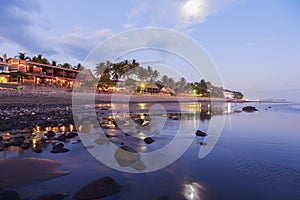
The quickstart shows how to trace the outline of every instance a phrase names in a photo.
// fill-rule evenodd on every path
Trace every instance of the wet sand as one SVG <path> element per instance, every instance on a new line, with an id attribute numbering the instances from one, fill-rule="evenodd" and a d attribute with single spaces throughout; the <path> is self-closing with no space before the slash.
<path id="1" fill-rule="evenodd" d="M 0 105 L 22 105 L 26 104 L 31 105 L 36 105 L 40 104 L 49 105 L 72 105 L 72 93 L 70 92 L 53 93 L 31 92 L 26 92 L 20 91 L 22 92 L 12 91 L 0 91 Z M 243 100 L 232 100 L 220 98 L 213 98 L 191 97 L 176 96 L 160 95 L 130 95 L 130 103 L 145 102 L 176 102 L 180 101 L 185 102 L 208 102 L 212 101 L 217 102 L 246 102 Z M 100 94 L 96 94 L 95 101 L 97 103 L 110 103 L 112 99 L 112 94 Z M 83 99 L 87 96 L 84 93 L 81 98 Z M 123 94 L 113 94 L 119 97 Z"/>

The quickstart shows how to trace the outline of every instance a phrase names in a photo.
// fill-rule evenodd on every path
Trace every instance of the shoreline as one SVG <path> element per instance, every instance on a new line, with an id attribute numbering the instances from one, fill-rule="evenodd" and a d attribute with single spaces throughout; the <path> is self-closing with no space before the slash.
<path id="1" fill-rule="evenodd" d="M 58 105 L 72 105 L 72 92 L 57 93 L 53 93 L 33 92 L 23 92 L 11 91 L 7 92 L 2 90 L 0 93 L 1 100 L 0 101 L 0 106 L 15 105 L 28 105 L 32 106 L 37 105 L 47 105 L 51 106 Z M 130 95 L 130 103 L 167 103 L 190 102 L 218 102 L 223 103 L 227 102 L 236 103 L 288 103 L 287 101 L 275 101 L 269 100 L 255 101 L 239 99 L 212 98 L 197 97 L 177 96 L 153 95 Z M 95 100 L 95 104 L 108 103 L 112 103 L 112 94 L 96 94 Z M 82 94 L 82 98 L 86 97 L 89 94 Z M 129 95 L 127 94 L 123 94 L 115 94 L 119 96 L 123 95 Z M 121 103 L 123 101 L 113 101 L 117 103 Z"/>

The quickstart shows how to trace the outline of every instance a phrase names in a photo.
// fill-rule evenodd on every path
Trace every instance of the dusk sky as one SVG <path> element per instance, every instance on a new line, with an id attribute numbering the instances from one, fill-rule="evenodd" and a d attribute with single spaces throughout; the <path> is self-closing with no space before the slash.
<path id="1" fill-rule="evenodd" d="M 117 0 L 105 1 L 91 0 L 87 1 L 76 0 L 2 0 L 0 6 L 0 45 L 1 55 L 6 52 L 9 57 L 13 57 L 20 52 L 24 52 L 31 57 L 40 53 L 50 60 L 55 60 L 59 63 L 69 62 L 74 65 L 83 61 L 92 49 L 98 44 L 114 34 L 135 28 L 154 27 L 173 29 L 188 35 L 205 49 L 219 69 L 225 88 L 242 91 L 246 98 L 276 98 L 300 101 L 300 1 L 294 0 L 173 0 L 127 0 L 121 1 Z"/>

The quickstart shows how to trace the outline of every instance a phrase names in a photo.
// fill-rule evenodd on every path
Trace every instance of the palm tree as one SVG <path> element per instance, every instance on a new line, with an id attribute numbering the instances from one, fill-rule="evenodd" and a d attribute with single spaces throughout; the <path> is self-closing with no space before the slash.
<path id="1" fill-rule="evenodd" d="M 85 67 L 80 64 L 82 63 L 78 63 L 77 66 L 74 67 L 75 70 L 77 70 L 81 71 L 85 69 Z"/>
<path id="2" fill-rule="evenodd" d="M 26 56 L 26 53 L 23 53 L 19 52 L 18 55 L 14 56 L 20 59 L 21 60 L 30 60 L 32 59 L 28 56 Z"/>
<path id="3" fill-rule="evenodd" d="M 10 75 L 12 78 L 16 78 L 18 83 L 21 83 L 24 77 L 25 79 L 27 76 L 27 74 L 21 71 L 16 71 L 18 72 L 10 72 Z"/>
<path id="4" fill-rule="evenodd" d="M 140 67 L 137 73 L 138 80 L 139 78 L 141 81 L 145 81 L 149 78 L 148 74 L 148 70 L 142 67 Z"/>
<path id="5" fill-rule="evenodd" d="M 161 79 L 161 82 L 164 87 L 167 87 L 169 84 L 169 77 L 167 75 L 163 75 Z"/>
<path id="6" fill-rule="evenodd" d="M 109 61 L 105 61 L 107 62 L 100 62 L 93 71 L 94 71 L 95 75 L 99 78 L 100 78 L 102 74 L 107 73 L 109 73 L 111 69 L 112 63 Z"/>
<path id="7" fill-rule="evenodd" d="M 40 63 L 43 64 L 50 64 L 48 60 L 41 55 L 43 54 L 38 54 L 38 55 L 33 57 L 31 60 L 34 62 Z"/>
<path id="8" fill-rule="evenodd" d="M 65 63 L 60 67 L 67 68 L 71 68 L 71 64 L 67 63 Z"/>

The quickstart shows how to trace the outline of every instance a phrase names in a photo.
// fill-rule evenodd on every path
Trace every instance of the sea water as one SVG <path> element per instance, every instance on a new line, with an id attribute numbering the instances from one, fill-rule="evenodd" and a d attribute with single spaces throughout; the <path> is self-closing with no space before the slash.
<path id="1" fill-rule="evenodd" d="M 156 171 L 145 173 L 126 173 L 111 168 L 103 164 L 96 159 L 86 150 L 82 144 L 75 144 L 67 143 L 66 147 L 71 151 L 64 154 L 52 154 L 46 149 L 42 154 L 36 154 L 30 151 L 21 152 L 13 148 L 1 153 L 1 157 L 37 157 L 57 160 L 62 163 L 61 170 L 70 171 L 69 175 L 42 182 L 20 186 L 15 188 L 23 198 L 33 198 L 39 195 L 56 192 L 65 192 L 69 195 L 65 199 L 70 199 L 75 192 L 95 179 L 105 176 L 110 176 L 124 187 L 123 191 L 106 199 L 156 199 L 165 196 L 171 199 L 205 199 L 209 200 L 220 199 L 268 199 L 285 200 L 300 199 L 300 105 L 293 103 L 254 103 L 248 104 L 256 107 L 259 111 L 248 113 L 240 110 L 247 104 L 221 103 L 217 112 L 210 110 L 204 110 L 201 117 L 196 117 L 191 119 L 182 117 L 178 120 L 173 120 L 165 116 L 166 120 L 163 128 L 154 138 L 154 143 L 137 150 L 147 152 L 156 151 L 171 142 L 180 124 L 193 120 L 197 121 L 197 129 L 207 131 L 211 121 L 216 118 L 224 117 L 225 122 L 219 137 L 211 151 L 203 158 L 199 158 L 199 151 L 205 147 L 203 143 L 204 139 L 191 133 L 189 137 L 193 137 L 193 140 L 188 148 L 179 159 L 167 166 Z M 149 103 L 143 107 L 152 107 Z M 194 112 L 197 116 L 202 113 Z M 187 107 L 194 107 L 194 104 Z"/>

